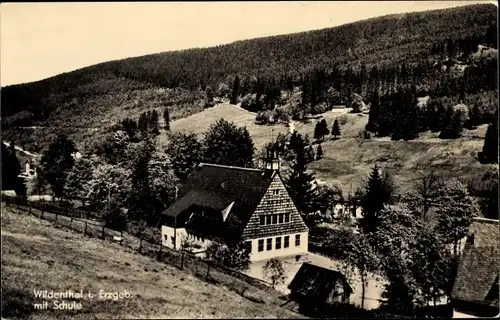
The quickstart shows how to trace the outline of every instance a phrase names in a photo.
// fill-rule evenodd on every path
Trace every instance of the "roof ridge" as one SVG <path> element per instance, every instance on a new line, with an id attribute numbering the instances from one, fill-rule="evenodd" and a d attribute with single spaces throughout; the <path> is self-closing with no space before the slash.
<path id="1" fill-rule="evenodd" d="M 473 217 L 473 221 L 480 222 L 484 222 L 488 223 L 497 224 L 500 222 L 498 219 L 493 219 L 481 217 Z"/>
<path id="2" fill-rule="evenodd" d="M 199 167 L 210 166 L 214 167 L 218 167 L 232 169 L 240 170 L 253 171 L 260 172 L 265 171 L 261 169 L 251 168 L 240 167 L 224 165 L 207 163 L 201 163 L 197 166 Z"/>

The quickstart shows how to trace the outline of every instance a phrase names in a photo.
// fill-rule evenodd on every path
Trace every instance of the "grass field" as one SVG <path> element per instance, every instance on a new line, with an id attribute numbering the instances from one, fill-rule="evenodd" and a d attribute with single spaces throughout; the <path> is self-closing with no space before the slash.
<path id="1" fill-rule="evenodd" d="M 351 114 L 337 110 L 324 113 L 319 119 L 313 119 L 306 122 L 294 122 L 295 129 L 303 135 L 307 134 L 312 139 L 316 122 L 324 117 L 331 129 L 334 119 L 338 119 L 341 127 L 341 138 L 332 141 L 331 136 L 321 143 L 325 155 L 323 159 L 311 163 L 308 168 L 315 172 L 316 178 L 329 184 L 336 183 L 343 189 L 345 196 L 349 191 L 354 191 L 361 185 L 375 163 L 392 173 L 401 193 L 411 190 L 415 181 L 423 171 L 434 170 L 443 177 L 454 177 L 466 179 L 483 176 L 489 165 L 482 165 L 477 160 L 477 153 L 481 151 L 487 126 L 483 125 L 474 130 L 465 130 L 462 138 L 454 140 L 442 140 L 438 138 L 439 133 L 426 132 L 421 134 L 419 138 L 412 141 L 392 141 L 388 138 L 373 138 L 365 141 L 359 137 L 368 120 L 368 114 Z M 287 133 L 290 129 L 283 124 L 269 125 L 258 125 L 254 123 L 255 115 L 228 104 L 221 104 L 212 108 L 172 123 L 172 131 L 187 131 L 194 132 L 200 135 L 219 118 L 234 122 L 239 126 L 246 126 L 252 137 L 257 151 L 280 132 Z M 162 144 L 166 143 L 165 135 L 162 135 Z"/>
<path id="2" fill-rule="evenodd" d="M 256 303 L 223 286 L 205 282 L 176 268 L 135 253 L 118 245 L 95 239 L 83 238 L 80 234 L 55 227 L 51 223 L 23 214 L 18 214 L 3 205 L 1 218 L 2 226 L 2 319 L 71 319 L 120 318 L 295 318 L 297 314 L 268 301 L 264 303 Z M 49 300 L 49 310 L 34 310 L 33 304 L 42 302 L 41 298 L 35 298 L 34 289 L 43 290 L 64 291 L 68 290 L 90 292 L 94 294 L 94 299 L 84 298 L 76 301 L 82 304 L 82 310 L 53 310 Z M 109 292 L 129 292 L 132 296 L 127 299 L 109 300 L 97 299 L 99 290 L 105 290 Z"/>

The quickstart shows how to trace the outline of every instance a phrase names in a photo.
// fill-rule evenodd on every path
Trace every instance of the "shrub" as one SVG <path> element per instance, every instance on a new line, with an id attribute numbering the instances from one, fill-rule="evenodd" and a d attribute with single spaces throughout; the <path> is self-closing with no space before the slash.
<path id="1" fill-rule="evenodd" d="M 331 108 L 329 105 L 323 102 L 313 107 L 311 111 L 312 114 L 321 114 L 326 112 L 330 110 Z"/>

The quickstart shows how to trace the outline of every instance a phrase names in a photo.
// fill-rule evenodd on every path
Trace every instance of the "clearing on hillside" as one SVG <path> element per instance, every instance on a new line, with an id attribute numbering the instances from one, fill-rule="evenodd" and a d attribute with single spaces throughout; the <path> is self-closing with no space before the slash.
<path id="1" fill-rule="evenodd" d="M 438 139 L 439 133 L 423 132 L 418 139 L 408 141 L 391 141 L 390 137 L 365 139 L 360 137 L 368 120 L 368 114 L 351 114 L 349 109 L 340 109 L 326 112 L 306 121 L 293 122 L 294 129 L 303 135 L 308 135 L 311 141 L 317 120 L 325 119 L 330 130 L 335 119 L 339 121 L 341 132 L 339 139 L 334 140 L 328 135 L 322 143 L 324 159 L 313 161 L 308 168 L 316 173 L 316 178 L 329 184 L 336 183 L 341 187 L 345 195 L 356 190 L 368 175 L 372 167 L 376 164 L 392 173 L 401 194 L 411 190 L 416 179 L 425 171 L 433 170 L 444 177 L 453 177 L 467 179 L 482 176 L 490 166 L 480 164 L 476 157 L 482 148 L 487 125 L 483 125 L 474 130 L 465 130 L 461 138 L 450 140 Z M 265 125 L 255 124 L 255 115 L 233 105 L 225 103 L 186 118 L 175 121 L 171 124 L 172 131 L 189 131 L 200 135 L 221 117 L 240 126 L 246 126 L 253 140 L 257 152 L 268 142 L 279 133 L 286 133 L 290 130 L 285 124 Z M 161 143 L 166 143 L 165 135 L 161 135 L 162 139 Z"/>

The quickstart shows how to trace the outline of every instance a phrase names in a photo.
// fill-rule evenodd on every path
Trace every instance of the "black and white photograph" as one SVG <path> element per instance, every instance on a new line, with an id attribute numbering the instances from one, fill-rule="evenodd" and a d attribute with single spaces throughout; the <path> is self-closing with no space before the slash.
<path id="1" fill-rule="evenodd" d="M 0 6 L 1 231 L 1 320 L 116 319 L 456 319 L 500 316 L 499 162 L 498 1 L 315 1 L 3 2 Z"/>

